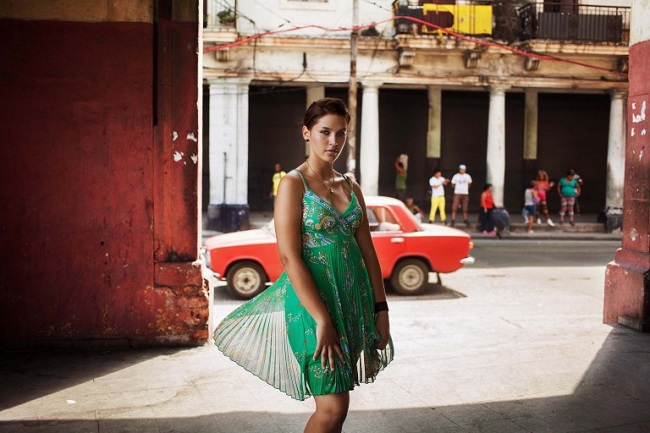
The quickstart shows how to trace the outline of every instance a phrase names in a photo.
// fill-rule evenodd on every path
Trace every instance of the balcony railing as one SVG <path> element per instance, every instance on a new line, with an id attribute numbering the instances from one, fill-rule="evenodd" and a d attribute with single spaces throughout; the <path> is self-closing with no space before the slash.
<path id="1" fill-rule="evenodd" d="M 545 1 L 537 1 L 526 4 L 518 10 L 520 34 L 520 40 L 541 39 L 556 40 L 568 42 L 597 43 L 614 43 L 625 44 L 629 43 L 630 7 L 608 6 L 570 5 Z"/>
<path id="2" fill-rule="evenodd" d="M 204 17 L 203 28 L 234 28 L 236 24 L 236 0 L 203 0 L 203 13 Z"/>
<path id="3" fill-rule="evenodd" d="M 426 0 L 419 2 L 420 6 L 413 6 L 408 2 L 396 0 L 393 4 L 394 16 L 413 17 L 432 25 L 416 24 L 411 19 L 399 18 L 394 21 L 396 33 L 443 34 L 441 28 L 458 34 L 489 37 L 510 42 L 517 40 L 544 39 L 567 42 L 590 43 L 612 43 L 625 44 L 629 42 L 630 7 L 577 5 L 542 0 L 529 2 L 517 9 L 514 4 L 519 2 L 492 2 L 488 0 L 468 0 L 461 2 L 450 0 Z"/>

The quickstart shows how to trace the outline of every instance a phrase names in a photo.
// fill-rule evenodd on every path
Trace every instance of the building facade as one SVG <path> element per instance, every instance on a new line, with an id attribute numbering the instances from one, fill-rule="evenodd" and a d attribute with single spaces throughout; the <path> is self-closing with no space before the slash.
<path id="1" fill-rule="evenodd" d="M 557 180 L 573 167 L 586 181 L 580 200 L 583 212 L 595 213 L 622 205 L 629 24 L 629 2 L 570 2 L 570 12 L 566 2 L 515 2 L 505 11 L 485 2 L 460 2 L 456 5 L 437 5 L 432 2 L 360 2 L 355 13 L 354 3 L 341 0 L 313 1 L 276 0 L 261 7 L 256 2 L 239 0 L 228 16 L 228 2 L 208 0 L 205 20 L 203 68 L 207 159 L 204 202 L 210 227 L 228 231 L 245 227 L 247 211 L 269 209 L 268 193 L 274 163 L 280 162 L 286 170 L 298 165 L 306 156 L 299 129 L 305 106 L 321 96 L 337 96 L 356 103 L 356 132 L 350 140 L 355 154 L 344 153 L 335 167 L 340 171 L 354 171 L 366 194 L 393 195 L 394 159 L 403 152 L 409 154 L 408 193 L 425 206 L 428 202 L 428 179 L 436 167 L 450 178 L 460 163 L 466 164 L 475 184 L 469 196 L 473 207 L 478 209 L 478 194 L 486 182 L 493 183 L 496 203 L 518 213 L 522 205 L 524 187 L 542 168 Z M 459 26 L 465 17 L 489 14 L 491 25 Z M 559 198 L 552 194 L 550 208 L 559 208 Z M 572 23 L 560 21 L 568 15 L 576 19 Z M 357 98 L 350 98 L 350 90 L 357 87 Z M 358 39 L 350 36 L 355 26 L 359 32 Z"/>

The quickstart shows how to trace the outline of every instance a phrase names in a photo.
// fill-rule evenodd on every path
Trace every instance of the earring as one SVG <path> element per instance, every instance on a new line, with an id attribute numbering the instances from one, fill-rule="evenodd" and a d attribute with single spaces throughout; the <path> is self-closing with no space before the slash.
<path id="1" fill-rule="evenodd" d="M 306 138 L 305 141 L 307 143 L 309 143 L 310 139 L 309 141 L 309 138 Z"/>

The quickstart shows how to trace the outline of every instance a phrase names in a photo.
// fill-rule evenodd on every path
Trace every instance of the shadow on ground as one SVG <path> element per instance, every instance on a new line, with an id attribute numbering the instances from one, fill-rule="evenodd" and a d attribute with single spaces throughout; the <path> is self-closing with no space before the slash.
<path id="1" fill-rule="evenodd" d="M 226 387 L 221 395 L 217 392 L 209 399 L 184 391 L 188 384 L 147 383 L 144 392 L 172 387 L 173 391 L 160 403 L 113 401 L 120 396 L 119 388 L 131 391 L 130 382 L 137 383 L 137 377 L 124 377 L 115 394 L 98 394 L 85 410 L 65 412 L 49 417 L 29 416 L 29 410 L 37 412 L 41 404 L 65 404 L 66 390 L 81 383 L 101 381 L 103 376 L 143 364 L 152 359 L 163 357 L 157 363 L 170 369 L 195 368 L 208 378 L 220 374 L 211 367 L 211 354 L 199 348 L 176 351 L 167 349 L 90 352 L 25 352 L 3 353 L 0 363 L 2 388 L 0 402 L 0 432 L 212 432 L 301 432 L 308 414 L 304 413 L 287 413 L 281 409 L 256 411 L 257 403 L 251 399 L 249 411 L 225 410 L 220 408 L 220 402 L 229 397 Z M 479 432 L 587 432 L 638 433 L 650 431 L 650 336 L 614 326 L 573 393 L 567 395 L 478 401 L 458 404 L 438 405 L 427 404 L 428 399 L 443 392 L 434 382 L 428 390 L 416 386 L 407 390 L 418 406 L 386 409 L 386 403 L 391 401 L 391 395 L 378 396 L 378 400 L 370 403 L 383 409 L 353 410 L 350 414 L 344 431 L 349 433 L 420 432 L 424 433 Z M 476 387 L 499 386 L 488 374 Z M 558 374 L 559 365 L 548 366 L 549 374 Z M 521 389 L 526 389 L 527 381 L 526 377 L 517 379 Z M 537 384 L 531 380 L 529 394 L 535 394 Z M 23 414 L 18 406 L 30 402 Z M 131 416 L 136 408 L 140 416 Z M 108 381 L 106 387 L 116 384 Z M 278 399 L 287 398 L 277 394 Z"/>

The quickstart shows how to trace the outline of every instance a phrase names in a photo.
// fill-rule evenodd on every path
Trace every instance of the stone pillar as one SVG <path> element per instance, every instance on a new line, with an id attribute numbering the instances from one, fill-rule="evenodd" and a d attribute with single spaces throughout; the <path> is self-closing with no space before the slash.
<path id="1" fill-rule="evenodd" d="M 488 126 L 487 153 L 487 159 L 486 163 L 487 171 L 486 181 L 492 184 L 493 188 L 492 192 L 496 206 L 504 206 L 505 162 L 505 96 L 506 86 L 498 85 L 490 87 L 490 98 Z"/>
<path id="2" fill-rule="evenodd" d="M 427 133 L 427 158 L 432 158 L 439 159 L 441 156 L 441 129 L 442 131 L 441 121 L 442 101 L 441 97 L 442 90 L 438 87 L 429 86 L 428 91 L 428 126 Z"/>
<path id="3" fill-rule="evenodd" d="M 248 117 L 249 113 L 248 98 L 249 79 L 214 79 L 209 81 L 210 85 L 209 122 L 209 138 L 210 146 L 209 153 L 210 175 L 210 203 L 208 207 L 208 229 L 226 232 L 249 229 L 249 213 L 247 200 L 248 192 Z"/>
<path id="4" fill-rule="evenodd" d="M 607 161 L 606 196 L 606 208 L 621 208 L 623 204 L 624 173 L 625 167 L 625 143 L 626 125 L 625 120 L 626 112 L 625 108 L 626 94 L 622 92 L 613 91 L 611 97 Z"/>
<path id="5" fill-rule="evenodd" d="M 534 90 L 526 90 L 525 95 L 524 131 L 524 149 L 523 156 L 524 160 L 537 160 L 538 130 L 538 92 Z"/>
<path id="6" fill-rule="evenodd" d="M 375 81 L 363 81 L 363 95 L 361 125 L 360 162 L 360 184 L 365 195 L 378 195 L 379 163 L 379 109 L 378 90 L 382 83 Z"/>
<path id="7" fill-rule="evenodd" d="M 538 115 L 539 111 L 538 96 L 538 90 L 528 89 L 525 92 L 524 132 L 523 155 L 523 179 L 536 179 L 538 169 L 542 168 L 538 166 Z"/>
<path id="8" fill-rule="evenodd" d="M 306 110 L 313 102 L 325 97 L 325 86 L 308 86 L 307 89 Z M 305 157 L 309 157 L 309 144 L 305 141 Z"/>
<path id="9" fill-rule="evenodd" d="M 650 332 L 650 199 L 650 151 L 650 114 L 648 110 L 650 106 L 650 72 L 644 66 L 650 62 L 650 29 L 646 24 L 650 18 L 650 4 L 645 0 L 632 0 L 631 22 L 630 61 L 628 109 L 627 140 L 625 155 L 625 179 L 623 199 L 623 234 L 621 247 L 616 252 L 614 261 L 607 265 L 605 284 L 604 314 L 603 321 L 607 323 L 619 323 L 643 332 Z"/>

